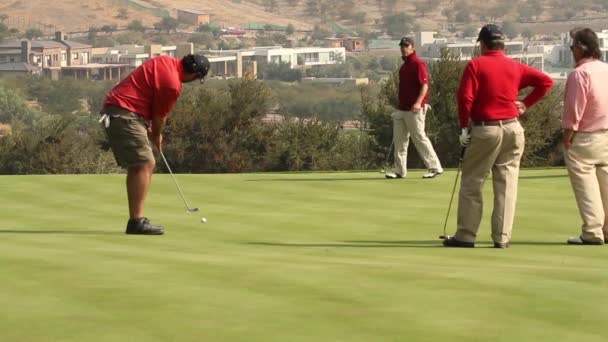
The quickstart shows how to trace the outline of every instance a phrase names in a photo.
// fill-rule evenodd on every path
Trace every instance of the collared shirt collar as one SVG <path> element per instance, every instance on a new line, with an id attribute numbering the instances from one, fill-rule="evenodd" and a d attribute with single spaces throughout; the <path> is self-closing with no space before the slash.
<path id="1" fill-rule="evenodd" d="M 416 51 L 413 51 L 410 55 L 406 57 L 407 61 L 411 61 L 412 59 L 416 57 Z"/>
<path id="2" fill-rule="evenodd" d="M 486 50 L 485 54 L 484 52 L 483 55 L 484 56 L 505 56 L 505 54 L 504 50 L 498 49 L 494 49 L 496 50 Z"/>
<path id="3" fill-rule="evenodd" d="M 586 63 L 595 61 L 596 59 L 597 58 L 590 57 L 586 57 L 581 59 L 576 63 L 576 67 L 578 67 Z"/>

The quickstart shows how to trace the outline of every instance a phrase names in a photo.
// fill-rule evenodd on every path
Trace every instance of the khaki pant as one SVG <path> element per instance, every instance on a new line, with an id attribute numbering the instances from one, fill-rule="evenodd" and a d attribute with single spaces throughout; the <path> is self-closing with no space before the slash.
<path id="1" fill-rule="evenodd" d="M 582 238 L 587 241 L 594 241 L 599 242 L 608 237 L 608 131 L 601 131 L 597 132 L 576 132 L 571 146 L 564 153 L 566 164 L 580 214 L 583 221 L 582 230 Z"/>
<path id="2" fill-rule="evenodd" d="M 524 131 L 519 122 L 514 122 L 496 126 L 473 126 L 471 130 L 471 141 L 466 150 L 462 163 L 462 177 L 459 198 L 456 239 L 467 242 L 475 242 L 482 217 L 483 205 L 482 193 L 485 180 L 492 170 L 494 202 L 491 225 L 492 231 L 492 241 L 500 243 L 506 243 L 510 241 L 514 218 L 517 194 L 519 167 L 525 144 Z"/>
<path id="3" fill-rule="evenodd" d="M 425 106 L 420 113 L 416 113 L 409 111 L 405 111 L 397 110 L 391 114 L 393 121 L 394 165 L 394 172 L 405 176 L 407 172 L 407 155 L 410 136 L 416 148 L 427 169 L 442 169 L 440 162 L 434 150 L 432 145 L 425 132 L 425 118 L 428 106 Z"/>

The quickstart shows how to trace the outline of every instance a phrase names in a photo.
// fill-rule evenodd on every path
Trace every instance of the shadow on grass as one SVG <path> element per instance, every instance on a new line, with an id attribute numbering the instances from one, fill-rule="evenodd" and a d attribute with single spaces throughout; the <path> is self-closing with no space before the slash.
<path id="1" fill-rule="evenodd" d="M 319 247 L 354 248 L 430 248 L 443 247 L 442 240 L 413 240 L 391 241 L 341 241 L 333 243 L 292 243 L 270 242 L 248 242 L 244 244 L 267 246 L 282 247 L 304 247 L 315 248 Z M 512 246 L 522 245 L 541 246 L 567 246 L 564 242 L 523 241 L 522 241 L 509 243 Z M 476 248 L 493 248 L 493 243 L 488 241 L 476 242 Z"/>
<path id="2" fill-rule="evenodd" d="M 20 230 L 22 229 L 0 229 L 0 234 L 51 234 L 82 235 L 111 235 L 124 234 L 124 232 L 116 231 L 106 231 L 84 230 L 44 230 L 26 229 Z"/>
<path id="3" fill-rule="evenodd" d="M 322 182 L 345 181 L 361 181 L 365 180 L 372 181 L 384 181 L 401 182 L 406 181 L 413 178 L 408 178 L 397 180 L 388 180 L 383 177 L 385 176 L 379 176 L 374 178 L 365 177 L 343 178 L 305 178 L 301 179 L 287 178 L 258 179 L 247 179 L 244 181 L 253 182 L 268 182 L 272 181 L 295 182 Z M 566 174 L 562 175 L 541 175 L 519 176 L 519 179 L 538 179 L 561 178 L 566 178 L 569 176 Z"/>
<path id="4" fill-rule="evenodd" d="M 436 241 L 429 241 L 343 241 L 346 243 L 351 243 L 374 244 L 395 244 L 399 245 L 401 244 L 408 245 L 412 245 L 419 244 L 426 245 L 431 244 Z M 566 242 L 558 242 L 536 241 L 513 241 L 509 243 L 510 246 L 523 245 L 541 246 L 552 245 L 566 245 Z M 489 241 L 476 241 L 476 247 L 489 247 L 493 248 L 493 242 Z M 436 240 L 437 242 L 436 243 L 442 244 L 442 240 Z"/>
<path id="5" fill-rule="evenodd" d="M 379 180 L 386 181 L 391 181 L 386 179 L 382 176 L 377 178 L 367 178 L 363 177 L 353 178 L 310 178 L 304 179 L 284 178 L 262 179 L 248 179 L 244 181 L 257 182 L 275 181 L 296 182 L 303 182 L 326 181 L 358 181 L 362 180 L 379 181 Z"/>
<path id="6" fill-rule="evenodd" d="M 353 248 L 430 248 L 441 247 L 441 242 L 438 240 L 430 240 L 426 241 L 396 241 L 392 242 L 384 241 L 344 241 L 332 243 L 291 243 L 269 242 L 248 242 L 245 244 L 266 246 L 285 247 L 308 247 L 313 248 L 320 247 Z"/>

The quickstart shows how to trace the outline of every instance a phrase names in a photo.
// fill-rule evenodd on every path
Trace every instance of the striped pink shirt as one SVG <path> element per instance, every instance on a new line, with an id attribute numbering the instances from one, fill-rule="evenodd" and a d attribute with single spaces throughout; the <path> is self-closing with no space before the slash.
<path id="1" fill-rule="evenodd" d="M 585 132 L 591 132 L 608 129 L 608 64 L 593 58 L 586 58 L 579 61 L 576 67 L 570 74 L 567 79 L 564 97 L 564 109 L 562 117 L 562 128 Z"/>

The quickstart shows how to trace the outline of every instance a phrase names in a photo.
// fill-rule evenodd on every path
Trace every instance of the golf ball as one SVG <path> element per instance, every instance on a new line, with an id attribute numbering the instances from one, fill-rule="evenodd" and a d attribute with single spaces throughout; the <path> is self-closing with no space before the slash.
<path id="1" fill-rule="evenodd" d="M 202 217 L 201 219 L 201 223 L 206 223 L 207 222 L 207 218 L 206 217 Z"/>

